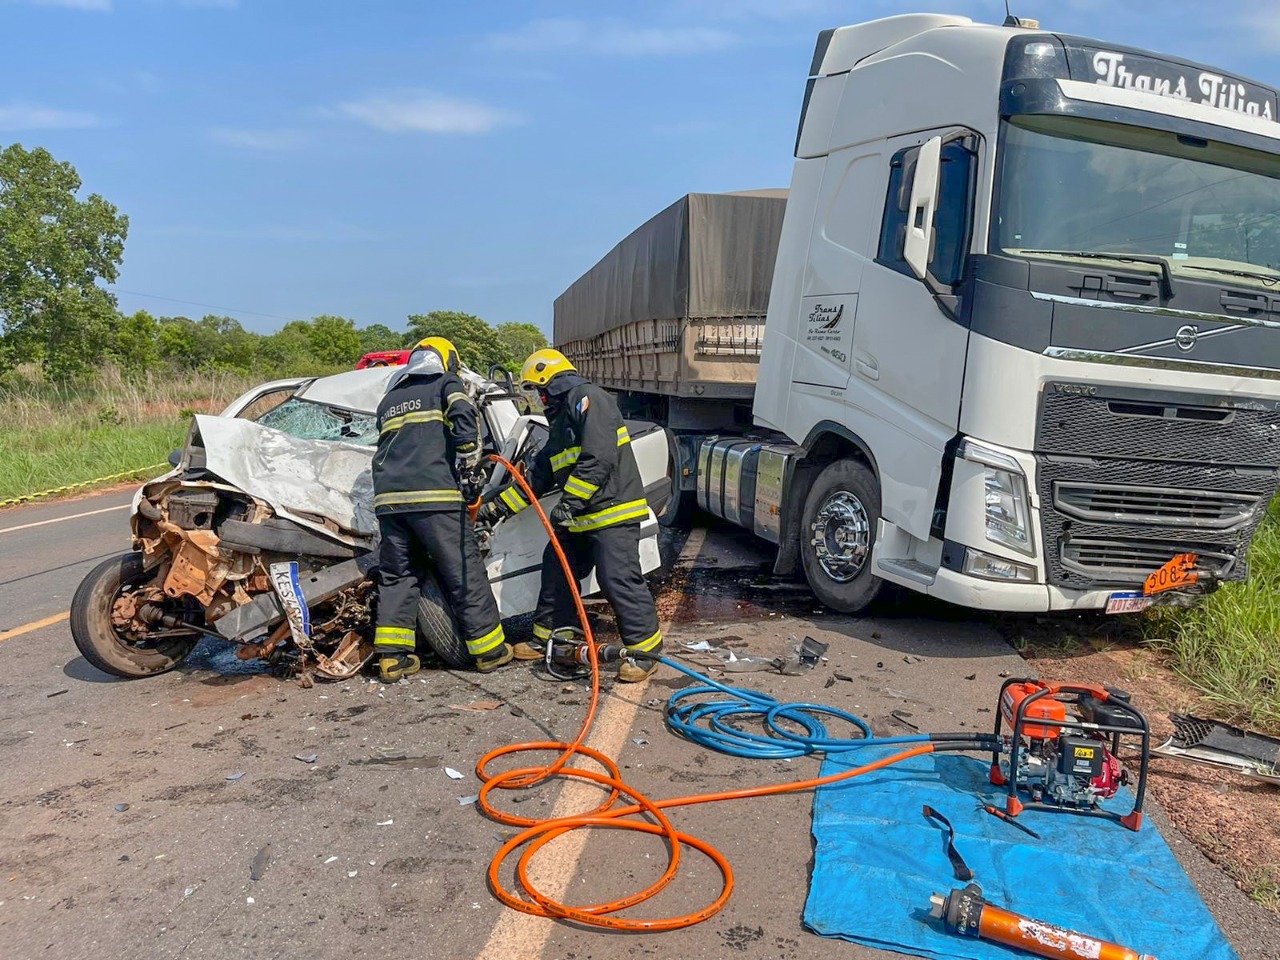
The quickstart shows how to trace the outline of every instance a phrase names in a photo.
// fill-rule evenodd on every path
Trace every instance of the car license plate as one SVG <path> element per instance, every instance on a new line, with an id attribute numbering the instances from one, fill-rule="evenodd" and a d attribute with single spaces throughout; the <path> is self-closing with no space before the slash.
<path id="1" fill-rule="evenodd" d="M 1151 605 L 1153 598 L 1138 592 L 1117 592 L 1109 595 L 1105 609 L 1106 614 L 1123 614 L 1140 612 L 1146 609 Z"/>

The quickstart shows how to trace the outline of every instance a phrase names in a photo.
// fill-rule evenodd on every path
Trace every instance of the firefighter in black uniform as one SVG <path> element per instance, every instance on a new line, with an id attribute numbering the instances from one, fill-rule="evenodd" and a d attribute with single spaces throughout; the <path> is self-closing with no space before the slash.
<path id="1" fill-rule="evenodd" d="M 471 475 L 482 460 L 477 412 L 457 374 L 459 360 L 456 348 L 445 338 L 433 337 L 420 341 L 399 380 L 393 380 L 377 409 L 379 439 L 373 463 L 374 506 L 381 532 L 378 616 L 374 643 L 382 679 L 388 683 L 417 672 L 421 664 L 414 653 L 416 615 L 423 565 L 429 563 L 440 583 L 478 670 L 486 673 L 512 660 L 514 653 L 505 636 L 458 478 Z"/>
<path id="2" fill-rule="evenodd" d="M 647 515 L 647 503 L 629 435 L 616 403 L 606 392 L 583 378 L 560 352 L 546 348 L 531 355 L 522 368 L 521 387 L 538 391 L 550 424 L 549 439 L 534 461 L 530 483 L 539 498 L 559 486 L 564 492 L 549 518 L 562 530 L 557 536 L 579 581 L 595 567 L 597 582 L 615 611 L 622 640 L 629 651 L 660 654 L 662 643 L 655 603 L 642 574 L 639 557 L 640 525 Z M 557 557 L 549 543 L 543 555 L 541 589 L 533 627 L 535 640 L 545 643 L 556 629 L 578 626 L 577 614 Z M 530 506 L 517 486 L 511 485 L 499 490 L 481 509 L 483 518 L 494 521 Z M 622 682 L 642 681 L 654 670 L 657 661 L 623 659 L 617 677 Z M 535 660 L 543 655 L 536 644 L 516 644 L 515 657 Z"/>

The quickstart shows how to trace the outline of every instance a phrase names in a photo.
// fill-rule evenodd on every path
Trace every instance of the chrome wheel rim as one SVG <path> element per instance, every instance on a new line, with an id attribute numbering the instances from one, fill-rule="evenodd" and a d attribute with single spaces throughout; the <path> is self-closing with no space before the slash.
<path id="1" fill-rule="evenodd" d="M 836 582 L 846 583 L 858 576 L 865 566 L 870 546 L 870 521 L 865 507 L 855 495 L 847 491 L 836 491 L 829 496 L 821 506 L 811 527 L 813 535 L 811 541 L 818 561 L 826 575 Z"/>

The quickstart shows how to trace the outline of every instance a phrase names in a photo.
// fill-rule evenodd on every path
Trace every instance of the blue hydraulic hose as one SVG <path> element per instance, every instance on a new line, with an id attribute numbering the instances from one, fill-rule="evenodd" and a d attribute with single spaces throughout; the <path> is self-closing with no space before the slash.
<path id="1" fill-rule="evenodd" d="M 934 738 L 927 734 L 893 737 L 875 737 L 867 723 L 858 716 L 831 706 L 807 703 L 783 703 L 764 693 L 723 684 L 670 658 L 662 657 L 658 661 L 698 681 L 700 685 L 677 691 L 668 700 L 665 722 L 672 731 L 690 741 L 725 754 L 750 759 L 788 759 L 817 753 L 836 754 L 870 746 L 888 746 L 927 742 Z M 862 734 L 852 738 L 832 737 L 823 717 L 846 722 Z M 737 729 L 731 722 L 758 719 L 766 732 L 762 734 Z M 724 694 L 720 699 L 691 699 Z"/>

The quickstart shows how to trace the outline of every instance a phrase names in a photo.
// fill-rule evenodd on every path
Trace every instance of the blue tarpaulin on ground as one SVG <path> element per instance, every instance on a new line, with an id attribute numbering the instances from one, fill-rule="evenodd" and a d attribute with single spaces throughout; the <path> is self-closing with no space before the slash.
<path id="1" fill-rule="evenodd" d="M 945 852 L 945 830 L 921 815 L 925 804 L 947 817 L 955 828 L 957 849 L 974 872 L 988 902 L 1033 918 L 1112 941 L 1162 960 L 1239 960 L 1172 852 L 1150 821 L 1136 833 L 1111 822 L 1064 813 L 1024 811 L 1019 820 L 1041 835 L 1040 841 L 976 808 L 981 801 L 1003 808 L 1003 795 L 987 781 L 988 763 L 970 756 L 932 754 L 916 757 L 901 764 L 817 792 L 814 808 L 815 859 L 804 921 L 817 934 L 937 960 L 1011 960 L 1025 953 L 944 932 L 928 915 L 930 895 L 966 886 L 955 879 Z M 873 748 L 824 762 L 823 777 L 874 759 Z M 1132 808 L 1132 797 L 1124 790 L 1106 805 L 1123 813 Z"/>

